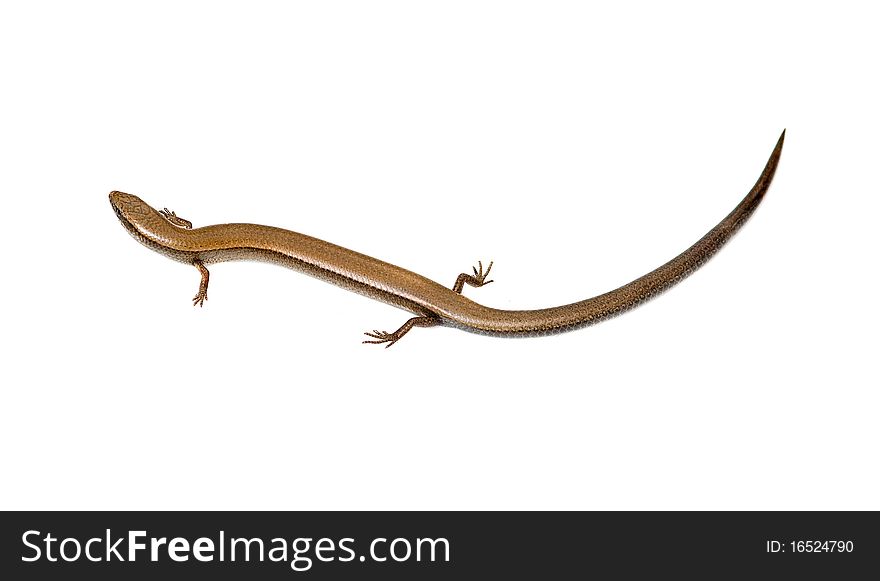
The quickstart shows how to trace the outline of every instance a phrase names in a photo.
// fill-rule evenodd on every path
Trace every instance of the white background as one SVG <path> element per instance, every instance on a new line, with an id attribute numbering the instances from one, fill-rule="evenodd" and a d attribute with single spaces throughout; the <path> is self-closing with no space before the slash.
<path id="1" fill-rule="evenodd" d="M 0 11 L 0 163 L 3 337 L 0 505 L 4 508 L 430 509 L 880 509 L 878 460 L 877 286 L 879 16 L 865 3 L 741 2 L 731 5 L 696 2 L 468 2 L 180 3 L 5 3 Z M 494 285 L 464 292 L 482 303 L 503 308 L 545 307 L 576 301 L 617 287 L 669 260 L 717 223 L 753 185 L 783 128 L 788 130 L 781 164 L 766 201 L 737 237 L 702 270 L 654 302 L 601 325 L 550 338 L 503 340 L 444 328 L 416 329 L 391 349 L 360 344 L 363 330 L 397 328 L 409 314 L 288 270 L 258 263 L 215 264 L 206 307 L 192 308 L 198 272 L 140 247 L 118 224 L 106 197 L 113 188 L 133 193 L 202 225 L 234 221 L 279 225 L 342 244 L 448 284 L 478 260 L 495 260 Z"/>

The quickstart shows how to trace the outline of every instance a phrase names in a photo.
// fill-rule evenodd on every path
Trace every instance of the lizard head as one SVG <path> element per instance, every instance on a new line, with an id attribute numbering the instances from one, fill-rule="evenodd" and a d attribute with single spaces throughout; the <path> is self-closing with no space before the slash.
<path id="1" fill-rule="evenodd" d="M 118 218 L 129 231 L 147 235 L 155 231 L 157 225 L 165 221 L 158 212 L 138 197 L 133 195 L 114 190 L 109 195 L 110 202 Z"/>
<path id="2" fill-rule="evenodd" d="M 118 191 L 114 191 L 109 194 L 109 199 L 115 213 L 122 224 L 133 237 L 143 244 L 159 252 L 169 254 L 169 240 L 179 237 L 179 232 L 191 227 L 191 223 L 177 217 L 171 212 L 166 211 L 162 212 L 158 211 L 136 196 Z"/>

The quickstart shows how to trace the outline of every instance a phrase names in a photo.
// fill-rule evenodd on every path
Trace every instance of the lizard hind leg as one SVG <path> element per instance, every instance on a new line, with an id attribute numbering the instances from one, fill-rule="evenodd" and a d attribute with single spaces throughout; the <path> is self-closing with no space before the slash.
<path id="1" fill-rule="evenodd" d="M 459 274 L 453 287 L 454 292 L 461 294 L 465 283 L 473 287 L 482 287 L 495 281 L 491 280 L 486 280 L 491 270 L 494 261 L 490 261 L 485 271 L 483 271 L 483 266 L 481 261 L 478 261 L 479 271 L 476 266 L 472 268 L 473 272 L 473 275 L 466 273 Z"/>
<path id="2" fill-rule="evenodd" d="M 421 316 L 408 319 L 399 329 L 392 333 L 383 331 L 375 330 L 363 333 L 373 339 L 369 340 L 364 340 L 363 343 L 368 344 L 381 344 L 386 343 L 385 347 L 387 348 L 394 344 L 415 326 L 422 327 L 429 327 L 442 324 L 440 318 L 432 316 Z"/>

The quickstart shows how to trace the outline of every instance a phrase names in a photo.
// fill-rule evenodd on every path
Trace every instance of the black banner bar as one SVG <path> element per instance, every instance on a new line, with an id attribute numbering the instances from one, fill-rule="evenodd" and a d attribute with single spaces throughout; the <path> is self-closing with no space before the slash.
<path id="1" fill-rule="evenodd" d="M 8 512 L 3 514 L 2 565 L 3 579 L 118 579 L 145 576 L 164 579 L 363 579 L 467 579 L 476 577 L 554 579 L 575 575 L 597 575 L 627 578 L 643 574 L 706 579 L 721 575 L 853 578 L 857 573 L 880 570 L 880 519 L 873 512 L 556 512 L 98 512 Z"/>

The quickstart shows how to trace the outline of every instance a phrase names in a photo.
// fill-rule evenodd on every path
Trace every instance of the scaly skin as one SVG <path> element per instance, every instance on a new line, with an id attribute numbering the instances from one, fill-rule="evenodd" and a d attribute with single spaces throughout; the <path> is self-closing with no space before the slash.
<path id="1" fill-rule="evenodd" d="M 460 294 L 464 284 L 476 287 L 486 285 L 491 263 L 484 272 L 482 265 L 471 274 L 461 273 L 452 289 L 405 269 L 322 240 L 284 229 L 254 224 L 222 224 L 193 229 L 190 223 L 167 210 L 157 211 L 136 196 L 116 191 L 110 193 L 110 201 L 121 222 L 136 239 L 148 247 L 173 259 L 196 266 L 201 274 L 200 290 L 192 302 L 201 306 L 207 298 L 208 276 L 207 264 L 231 260 L 258 260 L 280 264 L 409 311 L 417 315 L 393 333 L 374 330 L 365 342 L 392 345 L 415 326 L 448 325 L 474 332 L 500 336 L 530 336 L 566 331 L 595 323 L 624 312 L 650 299 L 679 282 L 699 268 L 733 236 L 759 205 L 771 182 L 779 161 L 785 135 L 783 131 L 761 175 L 752 189 L 727 217 L 689 248 L 665 264 L 632 282 L 600 295 L 567 305 L 534 310 L 499 310 L 479 304 Z"/>

